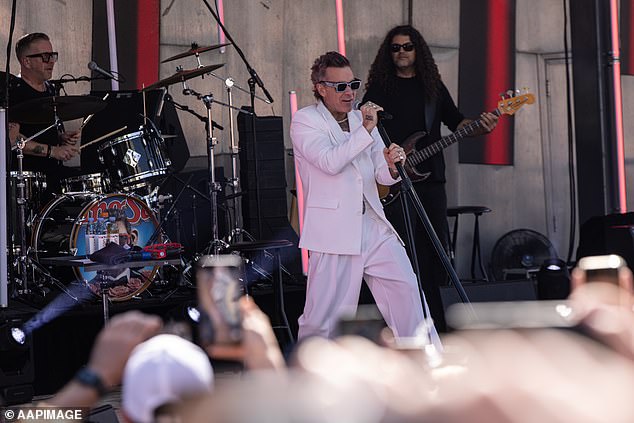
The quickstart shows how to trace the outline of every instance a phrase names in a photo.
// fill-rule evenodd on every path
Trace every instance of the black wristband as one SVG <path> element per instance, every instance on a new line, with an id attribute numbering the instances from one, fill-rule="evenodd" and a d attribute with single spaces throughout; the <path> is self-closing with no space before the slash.
<path id="1" fill-rule="evenodd" d="M 95 389 L 100 396 L 102 396 L 108 392 L 100 376 L 95 372 L 91 369 L 87 367 L 83 367 L 75 374 L 74 380 L 83 385 Z"/>
<path id="2" fill-rule="evenodd" d="M 51 158 L 52 152 L 52 147 L 49 143 L 47 146 L 47 151 L 46 158 Z"/>

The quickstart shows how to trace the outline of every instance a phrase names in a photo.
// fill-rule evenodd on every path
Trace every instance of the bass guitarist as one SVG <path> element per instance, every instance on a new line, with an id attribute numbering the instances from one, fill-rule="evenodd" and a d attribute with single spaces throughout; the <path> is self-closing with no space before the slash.
<path id="1" fill-rule="evenodd" d="M 442 81 L 436 64 L 429 48 L 421 33 L 408 24 L 391 29 L 384 39 L 369 72 L 363 102 L 370 101 L 382 105 L 386 112 L 392 115 L 394 119 L 384 121 L 384 126 L 392 141 L 402 145 L 413 134 L 420 131 L 427 132 L 427 136 L 416 141 L 416 148 L 422 148 L 440 138 L 441 122 L 454 132 L 473 121 L 466 119 L 458 109 Z M 422 224 L 414 214 L 411 218 L 423 287 L 436 328 L 440 331 L 446 330 L 444 312 L 439 287 L 447 281 L 446 272 L 433 247 Z M 447 250 L 448 240 L 448 227 L 446 217 L 447 202 L 445 187 L 445 163 L 442 152 L 416 166 L 416 173 L 429 174 L 424 183 L 414 183 L 415 189 L 441 242 Z M 385 214 L 403 239 L 407 239 L 401 205 L 402 195 L 399 200 L 385 206 Z M 483 113 L 470 136 L 477 136 L 491 132 L 497 124 L 499 118 L 491 113 Z"/>

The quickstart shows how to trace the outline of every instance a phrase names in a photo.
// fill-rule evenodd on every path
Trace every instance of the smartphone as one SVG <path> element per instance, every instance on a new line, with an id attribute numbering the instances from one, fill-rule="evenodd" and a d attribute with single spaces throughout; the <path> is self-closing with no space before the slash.
<path id="1" fill-rule="evenodd" d="M 196 264 L 196 277 L 199 313 L 201 314 L 199 324 L 199 339 L 203 346 L 215 344 L 232 344 L 239 343 L 242 338 L 242 317 L 238 302 L 243 292 L 240 280 L 242 273 L 242 258 L 236 255 L 210 255 L 201 257 Z"/>
<path id="2" fill-rule="evenodd" d="M 545 301 L 485 302 L 466 304 L 454 304 L 449 307 L 446 314 L 448 324 L 453 328 L 458 330 L 481 329 L 524 329 L 547 328 L 569 328 L 579 324 L 579 318 L 572 304 L 566 300 L 548 300 Z"/>
<path id="3" fill-rule="evenodd" d="M 605 255 L 589 256 L 581 258 L 577 264 L 577 267 L 586 273 L 586 282 L 601 282 L 613 284 L 619 286 L 619 275 L 620 269 L 627 266 L 626 261 L 621 257 L 612 253 L 611 255 Z"/>

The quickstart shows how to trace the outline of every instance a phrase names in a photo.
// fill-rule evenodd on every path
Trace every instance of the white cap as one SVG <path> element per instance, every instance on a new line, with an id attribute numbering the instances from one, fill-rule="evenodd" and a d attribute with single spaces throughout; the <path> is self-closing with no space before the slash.
<path id="1" fill-rule="evenodd" d="M 124 370 L 122 390 L 122 408 L 130 419 L 137 423 L 149 423 L 154 421 L 154 413 L 157 408 L 168 403 L 178 402 L 184 398 L 210 392 L 213 386 L 213 371 L 208 357 L 200 347 L 178 336 L 169 334 L 162 334 L 154 337 L 137 346 L 132 352 Z"/>

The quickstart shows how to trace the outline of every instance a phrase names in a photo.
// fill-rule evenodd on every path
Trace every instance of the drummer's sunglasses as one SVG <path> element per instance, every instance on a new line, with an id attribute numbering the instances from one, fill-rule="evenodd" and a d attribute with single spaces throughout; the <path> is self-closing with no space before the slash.
<path id="1" fill-rule="evenodd" d="M 57 62 L 59 54 L 58 52 L 42 52 L 44 53 L 40 53 L 28 55 L 25 57 L 32 58 L 39 57 L 41 58 L 43 63 L 48 63 L 52 60 L 53 62 Z"/>
<path id="2" fill-rule="evenodd" d="M 348 86 L 354 91 L 359 89 L 362 81 L 359 79 L 354 79 L 349 82 L 340 82 L 322 81 L 318 82 L 326 86 L 335 88 L 335 92 L 344 92 Z"/>

